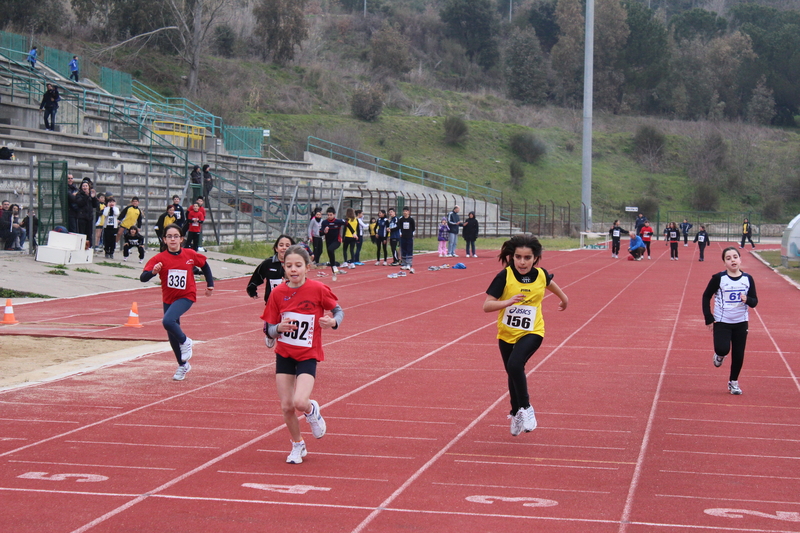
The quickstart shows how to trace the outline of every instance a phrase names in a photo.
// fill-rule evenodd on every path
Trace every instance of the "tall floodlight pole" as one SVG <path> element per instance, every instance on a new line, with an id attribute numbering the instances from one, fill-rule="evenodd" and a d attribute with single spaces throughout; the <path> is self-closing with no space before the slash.
<path id="1" fill-rule="evenodd" d="M 593 101 L 593 65 L 594 33 L 594 0 L 586 0 L 585 30 L 584 92 L 583 118 L 582 167 L 582 189 L 581 198 L 584 208 L 582 213 L 583 231 L 591 231 L 592 227 L 592 127 Z"/>
<path id="2" fill-rule="evenodd" d="M 509 0 L 509 23 L 512 22 L 512 16 L 513 0 Z"/>
<path id="3" fill-rule="evenodd" d="M 366 19 L 367 13 L 367 0 L 364 0 L 364 16 Z"/>

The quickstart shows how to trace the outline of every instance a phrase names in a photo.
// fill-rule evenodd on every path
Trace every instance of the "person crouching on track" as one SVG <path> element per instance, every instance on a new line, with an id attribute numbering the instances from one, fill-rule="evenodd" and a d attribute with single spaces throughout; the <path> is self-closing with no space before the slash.
<path id="1" fill-rule="evenodd" d="M 546 288 L 560 299 L 559 310 L 566 310 L 569 299 L 552 280 L 553 276 L 543 269 L 537 267 L 542 255 L 542 246 L 536 237 L 518 235 L 503 243 L 498 259 L 505 268 L 494 278 L 486 292 L 487 297 L 483 305 L 484 313 L 497 312 L 497 336 L 501 355 L 507 375 L 511 407 L 509 416 L 511 435 L 517 437 L 522 431 L 529 432 L 537 427 L 534 410 L 530 403 L 525 366 L 527 362 L 542 344 L 544 333 L 544 323 L 541 307 Z"/>
<path id="2" fill-rule="evenodd" d="M 214 285 L 214 279 L 206 257 L 189 248 L 182 248 L 183 234 L 180 227 L 174 224 L 165 228 L 164 237 L 167 244 L 167 250 L 152 257 L 146 264 L 139 280 L 146 283 L 158 275 L 161 281 L 162 297 L 164 312 L 162 324 L 168 335 L 169 341 L 179 365 L 173 377 L 177 381 L 183 380 L 186 374 L 191 368 L 189 361 L 192 356 L 192 340 L 182 332 L 180 321 L 181 316 L 188 311 L 196 300 L 196 286 L 193 271 L 194 266 L 201 268 L 207 284 L 205 295 L 212 296 Z"/>
<path id="3" fill-rule="evenodd" d="M 743 364 L 748 330 L 749 312 L 748 307 L 756 307 L 758 301 L 754 280 L 751 275 L 741 271 L 741 258 L 738 251 L 734 246 L 723 249 L 722 257 L 726 270 L 713 275 L 702 296 L 702 308 L 706 325 L 713 333 L 714 354 L 713 365 L 720 368 L 726 355 L 730 352 L 732 357 L 728 386 L 729 392 L 734 395 L 741 395 L 742 391 L 737 380 Z M 714 298 L 713 311 L 710 304 L 712 297 Z"/>
<path id="4" fill-rule="evenodd" d="M 295 243 L 293 239 L 287 235 L 280 235 L 276 240 L 273 247 L 274 255 L 261 263 L 256 269 L 252 275 L 246 289 L 249 296 L 254 299 L 258 298 L 257 290 L 260 285 L 266 281 L 264 296 L 265 305 L 268 301 L 272 290 L 285 281 L 285 272 L 283 264 L 286 250 Z M 265 343 L 268 348 L 273 348 L 275 344 L 275 338 L 268 335 L 265 336 Z"/>
<path id="5" fill-rule="evenodd" d="M 632 233 L 630 236 L 630 242 L 628 250 L 630 256 L 629 260 L 634 260 L 638 261 L 642 259 L 644 254 L 646 250 L 645 244 L 640 236 Z"/>
<path id="6" fill-rule="evenodd" d="M 322 346 L 321 329 L 326 328 L 338 329 L 345 314 L 339 305 L 336 297 L 327 285 L 306 277 L 312 260 L 307 251 L 299 245 L 293 245 L 286 250 L 284 260 L 287 282 L 274 288 L 261 317 L 265 322 L 264 331 L 269 337 L 277 338 L 276 357 L 276 384 L 284 420 L 291 436 L 292 450 L 286 460 L 287 463 L 300 464 L 307 453 L 297 415 L 298 411 L 303 413 L 315 438 L 322 438 L 326 431 L 326 424 L 321 415 L 318 402 L 310 399 L 316 377 L 317 363 L 325 360 Z"/>

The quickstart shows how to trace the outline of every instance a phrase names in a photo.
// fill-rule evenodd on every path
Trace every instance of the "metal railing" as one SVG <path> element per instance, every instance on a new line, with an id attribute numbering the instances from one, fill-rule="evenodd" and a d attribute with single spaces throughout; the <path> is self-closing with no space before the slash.
<path id="1" fill-rule="evenodd" d="M 492 201 L 502 201 L 502 191 L 485 186 L 472 184 L 466 181 L 405 165 L 362 152 L 319 138 L 309 136 L 307 140 L 307 151 L 315 153 L 358 167 L 447 192 L 467 197 L 480 196 L 488 198 Z"/>

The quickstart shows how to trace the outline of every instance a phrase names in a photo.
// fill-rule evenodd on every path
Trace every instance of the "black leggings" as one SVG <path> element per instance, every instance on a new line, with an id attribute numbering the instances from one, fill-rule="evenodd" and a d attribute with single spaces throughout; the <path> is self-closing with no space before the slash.
<path id="1" fill-rule="evenodd" d="M 525 366 L 529 359 L 539 348 L 543 340 L 542 336 L 534 334 L 527 334 L 521 338 L 514 344 L 499 340 L 499 347 L 508 379 L 508 384 L 511 406 L 510 414 L 515 415 L 520 408 L 526 408 L 530 406 Z"/>
<path id="2" fill-rule="evenodd" d="M 393 258 L 393 262 L 397 263 L 399 260 L 397 253 L 397 248 L 399 240 L 399 239 L 390 238 L 390 244 Z"/>
<path id="3" fill-rule="evenodd" d="M 650 254 L 651 241 L 644 241 L 644 245 L 645 244 L 648 257 L 650 257 L 651 253 Z"/>
<path id="4" fill-rule="evenodd" d="M 355 262 L 355 256 L 357 239 L 352 237 L 343 237 L 343 261 L 348 263 L 348 255 L 350 258 L 349 262 Z"/>
<path id="5" fill-rule="evenodd" d="M 715 322 L 713 327 L 714 350 L 716 355 L 725 356 L 730 352 L 731 358 L 730 381 L 737 381 L 743 364 L 749 322 L 745 321 L 746 322 L 734 323 Z"/>
<path id="6" fill-rule="evenodd" d="M 620 238 L 618 237 L 616 238 L 612 237 L 612 254 L 616 255 L 619 254 L 620 248 Z"/>
<path id="7" fill-rule="evenodd" d="M 388 257 L 387 254 L 387 247 L 386 238 L 382 238 L 378 237 L 376 240 L 377 250 L 377 260 L 379 261 L 381 257 L 381 247 L 383 250 L 383 260 L 386 261 Z"/>
<path id="8" fill-rule="evenodd" d="M 670 241 L 669 246 L 670 244 L 670 257 L 673 258 L 678 258 L 678 242 L 676 241 Z"/>
<path id="9" fill-rule="evenodd" d="M 326 248 L 329 259 L 329 263 L 332 269 L 338 265 L 335 258 L 335 250 L 341 245 L 338 241 L 331 243 L 326 243 Z"/>

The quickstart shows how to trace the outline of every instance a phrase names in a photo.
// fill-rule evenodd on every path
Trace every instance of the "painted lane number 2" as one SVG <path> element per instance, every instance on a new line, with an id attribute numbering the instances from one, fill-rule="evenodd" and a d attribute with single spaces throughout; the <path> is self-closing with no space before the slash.
<path id="1" fill-rule="evenodd" d="M 774 515 L 752 510 L 723 508 L 713 508 L 703 511 L 708 515 L 727 518 L 744 518 L 744 515 L 748 515 L 782 521 L 795 522 L 800 522 L 800 513 L 794 512 L 777 511 Z"/>
<path id="2" fill-rule="evenodd" d="M 75 474 L 71 473 L 61 474 L 52 474 L 50 475 L 46 472 L 29 472 L 18 476 L 18 478 L 25 479 L 30 479 L 50 481 L 64 481 L 69 479 L 73 479 L 77 482 L 96 482 L 105 481 L 109 479 L 107 476 L 92 474 Z"/>

